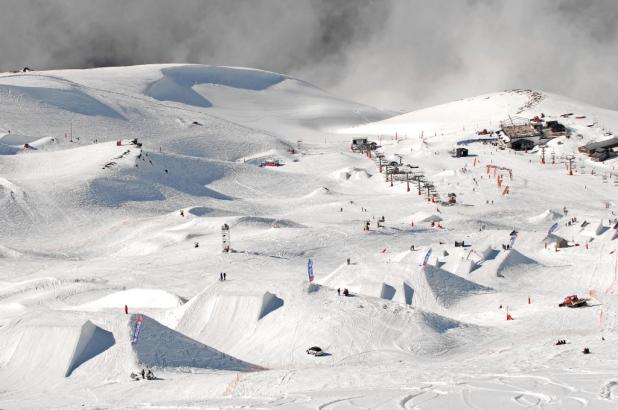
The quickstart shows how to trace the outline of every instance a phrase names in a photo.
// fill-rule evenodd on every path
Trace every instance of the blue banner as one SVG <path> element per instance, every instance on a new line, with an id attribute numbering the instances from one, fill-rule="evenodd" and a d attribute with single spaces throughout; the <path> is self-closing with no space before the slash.
<path id="1" fill-rule="evenodd" d="M 430 257 L 432 253 L 432 249 L 430 248 L 424 258 L 423 265 L 423 266 L 427 265 L 429 258 Z"/>
<path id="2" fill-rule="evenodd" d="M 138 315 L 138 317 L 137 317 L 134 329 L 132 341 L 132 344 L 136 344 L 138 340 L 141 327 L 143 320 L 143 319 L 142 315 Z"/>
<path id="3" fill-rule="evenodd" d="M 548 232 L 548 235 L 552 234 L 558 227 L 558 223 L 557 222 L 553 224 L 550 228 Z"/>
<path id="4" fill-rule="evenodd" d="M 307 271 L 308 271 L 309 282 L 313 282 L 314 278 L 313 269 L 313 263 L 311 259 L 308 259 Z"/>

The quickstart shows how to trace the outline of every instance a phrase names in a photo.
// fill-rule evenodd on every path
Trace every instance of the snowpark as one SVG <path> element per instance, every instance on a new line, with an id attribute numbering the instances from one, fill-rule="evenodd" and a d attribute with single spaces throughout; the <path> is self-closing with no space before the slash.
<path id="1" fill-rule="evenodd" d="M 413 409 L 480 408 L 616 409 L 618 401 L 618 298 L 617 158 L 595 163 L 577 150 L 581 145 L 610 138 L 618 128 L 618 113 L 540 91 L 514 90 L 483 95 L 403 114 L 346 101 L 299 79 L 254 69 L 195 65 L 150 65 L 142 66 L 0 74 L 0 408 L 86 408 Z M 525 152 L 499 148 L 492 135 L 508 118 L 541 116 L 562 122 L 571 132 Z M 377 142 L 379 149 L 353 152 L 349 144 L 356 137 Z M 565 297 L 576 294 L 589 300 L 579 309 L 558 306 Z M 391 177 L 383 161 L 408 169 L 405 179 Z M 222 252 L 222 225 L 229 226 L 229 252 Z M 455 158 L 453 149 L 467 147 L 469 156 Z M 323 349 L 322 357 L 306 354 L 313 345 Z M 148 368 L 157 376 L 149 381 L 138 374 Z M 308 281 L 308 260 L 312 261 L 313 282 Z"/>

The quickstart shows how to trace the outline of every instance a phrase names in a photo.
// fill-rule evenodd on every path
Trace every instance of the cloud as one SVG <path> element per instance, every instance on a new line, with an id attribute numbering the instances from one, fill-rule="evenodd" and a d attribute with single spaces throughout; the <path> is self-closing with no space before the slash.
<path id="1" fill-rule="evenodd" d="M 256 67 L 297 76 L 347 98 L 386 108 L 411 109 L 487 92 L 511 88 L 535 88 L 570 96 L 618 110 L 618 87 L 614 75 L 618 62 L 618 8 L 613 0 L 586 2 L 574 0 L 528 0 L 497 2 L 482 0 L 455 1 L 380 0 L 262 0 L 209 1 L 117 0 L 104 1 L 86 0 L 0 0 L 0 71 L 28 66 L 38 69 L 73 68 L 171 62 L 185 62 Z"/>

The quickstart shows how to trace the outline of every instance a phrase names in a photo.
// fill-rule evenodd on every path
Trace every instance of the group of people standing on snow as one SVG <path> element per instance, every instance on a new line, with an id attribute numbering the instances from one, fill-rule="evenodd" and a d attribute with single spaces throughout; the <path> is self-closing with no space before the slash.
<path id="1" fill-rule="evenodd" d="M 157 378 L 155 376 L 151 369 L 146 370 L 142 368 L 140 373 L 139 374 L 134 372 L 131 373 L 130 377 L 134 380 L 140 380 L 140 374 L 142 380 L 153 380 Z"/>

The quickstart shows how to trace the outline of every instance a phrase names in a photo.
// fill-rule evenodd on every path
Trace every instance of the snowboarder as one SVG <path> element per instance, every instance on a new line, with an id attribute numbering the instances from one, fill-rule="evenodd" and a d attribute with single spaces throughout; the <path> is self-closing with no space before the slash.
<path id="1" fill-rule="evenodd" d="M 344 288 L 343 293 L 343 295 L 347 297 L 348 295 L 349 297 L 349 292 L 347 288 Z"/>
<path id="2" fill-rule="evenodd" d="M 194 242 L 194 247 L 197 248 L 199 247 L 199 242 Z"/>
<path id="3" fill-rule="evenodd" d="M 350 265 L 350 258 L 347 258 L 347 265 Z"/>
<path id="4" fill-rule="evenodd" d="M 223 272 L 223 279 L 225 282 L 226 278 L 226 274 L 227 273 Z"/>
<path id="5" fill-rule="evenodd" d="M 186 216 L 184 214 L 184 210 L 180 210 L 180 216 L 182 217 Z"/>
<path id="6" fill-rule="evenodd" d="M 155 379 L 154 373 L 153 373 L 151 369 L 148 369 L 146 376 L 147 380 L 151 380 Z"/>
<path id="7" fill-rule="evenodd" d="M 582 352 L 584 354 L 590 354 L 590 349 L 587 347 L 585 347 Z"/>
<path id="8" fill-rule="evenodd" d="M 128 307 L 125 303 L 124 308 L 125 315 L 126 314 L 128 314 Z"/>

